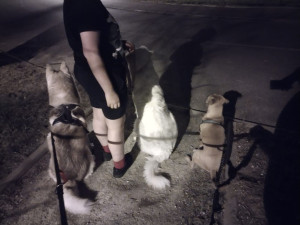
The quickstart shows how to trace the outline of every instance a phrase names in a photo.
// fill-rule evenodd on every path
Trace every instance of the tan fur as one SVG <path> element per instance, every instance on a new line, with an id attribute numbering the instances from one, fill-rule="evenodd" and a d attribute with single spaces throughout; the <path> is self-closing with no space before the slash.
<path id="1" fill-rule="evenodd" d="M 192 159 L 189 160 L 192 168 L 197 165 L 203 169 L 210 173 L 211 179 L 213 179 L 216 177 L 216 173 L 219 169 L 221 161 L 223 147 L 219 147 L 220 151 L 215 147 L 210 147 L 203 144 L 204 143 L 215 145 L 223 145 L 225 142 L 225 132 L 224 127 L 217 124 L 207 123 L 201 123 L 200 128 L 200 141 L 200 148 L 203 148 L 203 150 L 199 150 L 197 149 L 193 150 Z M 223 124 L 224 120 L 222 113 L 223 109 L 223 104 L 230 102 L 221 95 L 213 94 L 208 97 L 206 101 L 208 108 L 207 113 L 203 116 L 202 120 L 213 120 L 219 122 Z"/>
<path id="2" fill-rule="evenodd" d="M 46 66 L 46 76 L 49 98 L 49 105 L 56 107 L 62 104 L 79 104 L 79 97 L 73 78 L 70 73 L 68 68 L 65 63 L 66 62 L 62 62 L 59 71 L 55 71 L 48 63 Z"/>
<path id="3" fill-rule="evenodd" d="M 60 71 L 56 72 L 47 64 L 46 77 L 47 81 L 50 105 L 55 107 L 50 112 L 49 118 L 50 130 L 53 134 L 54 144 L 60 171 L 61 169 L 68 180 L 64 185 L 64 194 L 65 206 L 68 211 L 75 214 L 86 214 L 90 212 L 93 203 L 87 199 L 80 198 L 78 194 L 77 182 L 82 181 L 90 175 L 92 174 L 95 165 L 94 158 L 90 151 L 88 137 L 85 129 L 86 125 L 84 111 L 78 106 L 71 110 L 71 117 L 78 119 L 82 122 L 82 126 L 67 124 L 60 122 L 53 124 L 54 120 L 62 114 L 64 110 L 63 106 L 61 104 L 79 104 L 78 94 L 73 82 L 72 78 L 68 73 L 68 69 L 64 63 L 62 63 Z M 56 182 L 56 174 L 54 165 L 53 148 L 50 132 L 47 138 L 49 151 L 50 151 L 49 174 L 52 179 Z"/>

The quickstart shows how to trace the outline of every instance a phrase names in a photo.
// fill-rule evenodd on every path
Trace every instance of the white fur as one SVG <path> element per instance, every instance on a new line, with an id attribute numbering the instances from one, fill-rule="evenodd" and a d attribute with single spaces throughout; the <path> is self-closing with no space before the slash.
<path id="1" fill-rule="evenodd" d="M 178 133 L 176 123 L 174 117 L 167 107 L 164 99 L 162 90 L 159 85 L 155 85 L 152 89 L 152 98 L 145 106 L 142 117 L 139 123 L 138 131 L 139 139 L 138 137 L 140 150 L 150 155 L 147 159 L 144 169 L 144 176 L 147 184 L 152 187 L 156 189 L 163 189 L 168 186 L 170 186 L 170 181 L 166 178 L 158 173 L 159 162 L 160 163 L 169 158 L 169 157 L 172 152 L 176 142 Z"/>
<path id="2" fill-rule="evenodd" d="M 63 191 L 64 205 L 67 211 L 72 213 L 75 214 L 80 214 L 84 215 L 85 214 L 89 214 L 91 210 L 94 203 L 90 200 L 77 197 L 77 195 L 74 191 L 77 187 L 75 182 L 73 181 L 68 181 L 63 187 Z M 57 182 L 56 177 L 49 168 L 48 172 L 50 177 L 51 178 L 56 182 Z M 91 168 L 95 167 L 92 164 L 90 168 Z"/>
<path id="3" fill-rule="evenodd" d="M 92 208 L 93 204 L 93 202 L 87 199 L 80 198 L 75 195 L 72 190 L 68 189 L 69 188 L 64 188 L 64 201 L 66 210 L 74 214 L 89 214 Z"/>

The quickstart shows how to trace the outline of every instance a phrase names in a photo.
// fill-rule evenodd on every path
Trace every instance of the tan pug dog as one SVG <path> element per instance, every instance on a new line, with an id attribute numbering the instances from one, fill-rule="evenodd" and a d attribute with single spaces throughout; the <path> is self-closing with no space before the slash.
<path id="1" fill-rule="evenodd" d="M 214 180 L 219 169 L 224 148 L 225 144 L 225 131 L 223 126 L 224 118 L 222 114 L 223 109 L 223 105 L 230 102 L 221 95 L 213 94 L 208 97 L 206 101 L 208 108 L 207 113 L 203 116 L 202 121 L 200 125 L 200 147 L 193 150 L 192 158 L 189 157 L 187 158 L 190 162 L 192 169 L 195 164 L 210 173 L 211 180 Z"/>
<path id="2" fill-rule="evenodd" d="M 70 212 L 76 214 L 86 214 L 90 212 L 93 203 L 88 199 L 80 198 L 79 196 L 77 184 L 92 174 L 95 165 L 94 158 L 90 151 L 88 139 L 84 112 L 78 104 L 79 100 L 77 90 L 74 85 L 74 82 L 65 63 L 61 63 L 60 71 L 57 72 L 52 69 L 50 65 L 47 64 L 46 75 L 49 97 L 49 104 L 54 107 L 50 112 L 49 120 L 51 133 L 47 137 L 49 152 L 50 150 L 49 175 L 56 183 L 56 174 L 54 164 L 53 146 L 54 146 L 59 166 L 61 180 L 63 184 L 65 208 Z"/>

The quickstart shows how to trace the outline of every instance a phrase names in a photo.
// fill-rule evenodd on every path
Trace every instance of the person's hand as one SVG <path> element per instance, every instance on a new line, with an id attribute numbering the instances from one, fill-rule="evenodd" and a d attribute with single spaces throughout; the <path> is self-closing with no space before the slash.
<path id="1" fill-rule="evenodd" d="M 128 50 L 129 53 L 131 53 L 135 51 L 135 47 L 134 44 L 126 40 L 125 42 L 125 46 L 126 50 Z"/>
<path id="2" fill-rule="evenodd" d="M 105 93 L 105 97 L 106 99 L 107 105 L 109 108 L 116 109 L 120 107 L 120 102 L 119 97 L 115 91 L 111 91 L 107 93 Z"/>

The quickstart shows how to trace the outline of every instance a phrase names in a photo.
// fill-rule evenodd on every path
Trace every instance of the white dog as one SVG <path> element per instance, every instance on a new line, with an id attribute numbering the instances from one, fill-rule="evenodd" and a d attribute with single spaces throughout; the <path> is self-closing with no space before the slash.
<path id="1" fill-rule="evenodd" d="M 150 155 L 147 159 L 144 169 L 144 176 L 147 184 L 152 187 L 156 189 L 163 189 L 167 186 L 170 186 L 170 181 L 165 177 L 161 174 L 158 173 L 159 163 L 163 162 L 164 160 L 168 159 L 174 148 L 177 138 L 178 132 L 176 123 L 174 117 L 170 111 L 169 111 L 165 102 L 162 89 L 158 85 L 154 85 L 152 89 L 152 97 L 150 101 L 145 105 L 142 117 L 139 124 L 138 136 L 138 141 L 141 151 L 142 151 Z"/>
<path id="2" fill-rule="evenodd" d="M 54 151 L 53 146 L 54 146 L 59 166 L 60 176 L 63 183 L 64 197 L 65 206 L 68 211 L 75 214 L 86 214 L 90 212 L 93 203 L 88 199 L 80 198 L 79 196 L 77 182 L 83 181 L 87 177 L 92 174 L 95 165 L 94 158 L 89 148 L 89 144 L 87 134 L 86 124 L 84 112 L 78 104 L 79 102 L 78 94 L 71 76 L 65 63 L 61 63 L 60 71 L 57 72 L 52 69 L 50 65 L 47 64 L 46 75 L 49 97 L 49 104 L 54 107 L 50 112 L 49 120 L 51 133 L 47 137 L 49 152 L 50 150 L 49 175 L 56 183 L 56 174 L 54 164 Z"/>
<path id="3" fill-rule="evenodd" d="M 159 164 L 165 160 L 168 159 L 174 148 L 177 138 L 178 132 L 176 123 L 174 117 L 167 107 L 164 98 L 163 91 L 159 85 L 159 77 L 157 72 L 162 70 L 161 65 L 157 70 L 154 66 L 152 58 L 153 52 L 149 50 L 146 46 L 142 46 L 126 58 L 130 66 L 131 76 L 133 79 L 133 99 L 137 118 L 134 125 L 134 130 L 140 149 L 144 152 L 150 155 L 146 161 L 143 174 L 148 185 L 156 189 L 163 189 L 168 186 L 170 186 L 170 181 L 158 171 Z M 162 64 L 164 63 L 157 62 L 155 64 Z"/>

